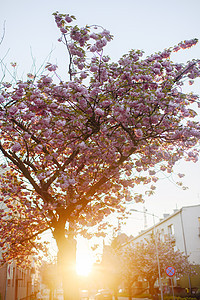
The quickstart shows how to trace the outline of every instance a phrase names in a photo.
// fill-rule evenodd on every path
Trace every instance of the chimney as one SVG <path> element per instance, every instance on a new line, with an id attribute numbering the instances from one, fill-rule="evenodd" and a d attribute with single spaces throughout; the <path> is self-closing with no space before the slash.
<path id="1" fill-rule="evenodd" d="M 164 219 L 168 217 L 170 214 L 163 214 Z"/>

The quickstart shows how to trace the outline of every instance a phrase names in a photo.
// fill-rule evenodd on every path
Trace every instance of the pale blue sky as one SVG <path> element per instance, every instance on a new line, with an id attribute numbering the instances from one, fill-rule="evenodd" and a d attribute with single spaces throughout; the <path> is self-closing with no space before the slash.
<path id="1" fill-rule="evenodd" d="M 32 48 L 33 56 L 36 57 L 36 62 L 39 66 L 50 52 L 52 48 L 56 48 L 52 56 L 52 60 L 56 58 L 62 67 L 63 73 L 67 57 L 64 54 L 64 49 L 61 44 L 56 41 L 59 37 L 59 32 L 54 23 L 54 19 L 52 13 L 57 10 L 62 13 L 69 13 L 75 15 L 79 24 L 99 24 L 110 30 L 115 37 L 108 49 L 109 54 L 112 55 L 113 59 L 117 59 L 123 54 L 132 48 L 137 49 L 142 49 L 148 54 L 173 45 L 184 39 L 199 38 L 200 34 L 200 20 L 199 16 L 200 6 L 200 0 L 169 0 L 165 1 L 159 0 L 145 0 L 141 1 L 135 0 L 103 0 L 99 1 L 93 0 L 77 1 L 59 0 L 17 0 L 4 1 L 0 6 L 0 26 L 1 32 L 3 27 L 3 21 L 6 20 L 6 34 L 3 44 L 0 49 L 1 57 L 9 49 L 9 53 L 7 57 L 7 61 L 15 61 L 20 65 L 19 74 L 23 71 L 28 72 L 32 64 L 30 50 L 30 46 Z M 187 59 L 198 56 L 200 52 L 200 44 L 186 53 L 178 54 L 181 60 L 187 61 Z"/>
<path id="2" fill-rule="evenodd" d="M 93 0 L 78 0 L 74 1 L 62 0 L 36 0 L 32 1 L 28 0 L 2 0 L 0 6 L 0 33 L 2 33 L 4 20 L 6 21 L 5 30 L 5 37 L 1 46 L 0 44 L 0 57 L 3 57 L 9 48 L 5 61 L 9 66 L 9 62 L 14 61 L 19 65 L 18 72 L 20 76 L 29 72 L 33 62 L 31 56 L 31 47 L 33 55 L 36 59 L 36 64 L 38 68 L 48 55 L 52 49 L 54 49 L 51 60 L 54 64 L 57 60 L 62 75 L 66 77 L 67 71 L 67 55 L 64 48 L 57 40 L 60 36 L 52 15 L 56 10 L 62 13 L 74 14 L 77 18 L 77 23 L 81 25 L 89 24 L 97 24 L 101 25 L 110 31 L 114 35 L 114 39 L 107 48 L 107 53 L 115 60 L 131 49 L 143 49 L 147 55 L 155 51 L 158 51 L 176 44 L 182 40 L 194 38 L 200 38 L 200 20 L 199 16 L 200 8 L 200 0 L 169 0 L 165 1 L 159 0 L 119 0 L 103 0 L 99 1 Z M 200 162 L 194 165 L 188 164 L 180 164 L 179 167 L 180 172 L 185 171 L 186 175 L 184 182 L 190 188 L 186 191 L 182 191 L 168 180 L 162 180 L 154 196 L 147 199 L 145 206 L 150 211 L 160 216 L 164 213 L 171 212 L 177 207 L 179 208 L 185 205 L 191 205 L 200 203 L 199 199 L 200 191 L 199 187 L 200 171 Z M 185 62 L 193 58 L 200 58 L 200 43 L 191 49 L 179 52 L 172 57 L 177 61 Z M 136 204 L 130 207 L 142 210 L 143 204 Z M 137 226 L 132 218 L 131 223 L 133 234 Z M 133 215 L 142 222 L 139 226 L 143 226 L 142 215 Z M 193 88 L 196 93 L 200 91 L 198 84 Z M 140 224 L 138 220 L 136 224 Z"/>

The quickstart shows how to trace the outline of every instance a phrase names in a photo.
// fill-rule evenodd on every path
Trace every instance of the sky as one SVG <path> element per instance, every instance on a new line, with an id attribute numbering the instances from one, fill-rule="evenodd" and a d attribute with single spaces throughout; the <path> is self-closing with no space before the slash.
<path id="1" fill-rule="evenodd" d="M 2 0 L 0 6 L 0 38 L 4 35 L 3 41 L 0 47 L 0 58 L 5 57 L 4 62 L 7 67 L 7 75 L 11 69 L 10 62 L 17 62 L 17 78 L 26 78 L 26 74 L 32 71 L 37 71 L 44 62 L 50 61 L 58 64 L 60 72 L 63 78 L 67 78 L 67 54 L 63 45 L 57 41 L 60 35 L 53 18 L 52 13 L 56 11 L 76 15 L 78 25 L 92 24 L 101 25 L 114 35 L 114 39 L 107 48 L 106 53 L 111 56 L 112 60 L 116 61 L 131 49 L 143 49 L 146 55 L 156 52 L 177 44 L 181 41 L 194 38 L 200 38 L 200 20 L 199 16 L 200 6 L 200 0 L 169 0 L 165 1 L 157 0 L 103 0 L 99 1 L 93 0 L 78 0 L 74 1 L 62 0 L 17 0 Z M 145 204 L 129 204 L 130 208 L 143 211 L 144 207 L 151 213 L 161 218 L 164 213 L 172 213 L 175 209 L 200 203 L 200 162 L 195 164 L 179 162 L 175 171 L 186 174 L 182 182 L 189 188 L 183 191 L 175 185 L 173 178 L 161 179 L 153 196 L 147 198 Z M 144 214 L 140 212 L 132 212 L 126 226 L 122 226 L 121 231 L 133 235 L 144 228 Z M 193 48 L 179 52 L 172 57 L 174 61 L 185 62 L 194 58 L 200 58 L 200 43 Z M 190 90 L 196 93 L 200 94 L 200 80 Z M 149 214 L 147 218 L 147 226 L 152 225 L 153 220 Z"/>

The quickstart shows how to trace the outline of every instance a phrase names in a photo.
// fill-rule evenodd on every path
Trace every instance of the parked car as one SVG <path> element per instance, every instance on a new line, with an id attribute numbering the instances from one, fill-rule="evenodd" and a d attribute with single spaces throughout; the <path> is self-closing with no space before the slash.
<path id="1" fill-rule="evenodd" d="M 99 290 L 97 294 L 95 295 L 94 299 L 97 300 L 111 300 L 113 299 L 112 294 L 109 290 L 101 289 L 103 290 Z"/>

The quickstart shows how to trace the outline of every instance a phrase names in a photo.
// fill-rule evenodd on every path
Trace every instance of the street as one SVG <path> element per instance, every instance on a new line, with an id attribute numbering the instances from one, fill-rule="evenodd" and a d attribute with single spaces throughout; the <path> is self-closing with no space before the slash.
<path id="1" fill-rule="evenodd" d="M 149 298 L 132 298 L 132 300 L 149 300 Z M 126 297 L 118 297 L 118 300 L 127 300 L 130 298 Z M 94 297 L 89 297 L 89 300 L 94 300 Z M 87 298 L 81 298 L 81 300 L 85 300 Z M 62 298 L 56 298 L 62 300 L 64 299 Z M 114 300 L 114 296 L 113 299 Z"/>
<path id="2" fill-rule="evenodd" d="M 128 300 L 128 297 L 120 297 L 117 299 L 122 300 Z M 149 298 L 139 298 L 141 300 L 149 300 Z M 133 298 L 131 299 L 134 300 L 138 300 L 138 298 Z"/>
<path id="3" fill-rule="evenodd" d="M 132 300 L 139 300 L 137 299 L 142 300 L 149 300 L 149 298 L 132 298 Z M 128 300 L 128 297 L 118 297 L 118 300 Z"/>

